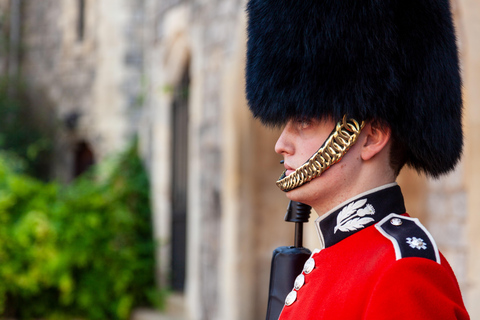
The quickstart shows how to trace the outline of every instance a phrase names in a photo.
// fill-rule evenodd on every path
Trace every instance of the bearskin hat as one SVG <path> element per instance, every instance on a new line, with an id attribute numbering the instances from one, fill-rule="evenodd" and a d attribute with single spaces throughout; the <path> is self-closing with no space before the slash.
<path id="1" fill-rule="evenodd" d="M 339 121 L 344 115 L 357 120 L 379 120 L 389 125 L 395 138 L 407 149 L 407 164 L 434 177 L 447 172 L 455 166 L 461 156 L 463 141 L 461 118 L 462 107 L 461 82 L 455 34 L 448 0 L 249 0 L 247 5 L 248 29 L 246 76 L 246 92 L 250 108 L 254 115 L 267 125 L 281 125 L 293 118 L 321 118 L 327 116 Z"/>

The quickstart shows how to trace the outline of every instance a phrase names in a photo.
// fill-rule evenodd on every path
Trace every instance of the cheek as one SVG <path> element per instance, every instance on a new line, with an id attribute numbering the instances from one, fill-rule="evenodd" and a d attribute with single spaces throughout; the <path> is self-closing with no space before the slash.
<path id="1" fill-rule="evenodd" d="M 310 148 L 312 147 L 303 149 L 302 156 L 302 158 L 304 159 L 304 163 L 306 161 L 315 154 L 319 150 L 316 148 Z"/>
<path id="2" fill-rule="evenodd" d="M 307 160 L 315 154 L 323 144 L 324 142 L 324 140 L 320 140 L 316 139 L 312 141 L 308 141 L 302 144 L 301 153 L 305 158 L 305 162 Z"/>
<path id="3" fill-rule="evenodd" d="M 357 174 L 360 170 L 361 159 L 359 155 L 355 153 L 356 150 L 352 148 L 348 151 L 342 159 L 337 164 L 332 167 L 338 166 L 338 178 L 342 179 L 342 181 L 355 181 Z"/>
<path id="4" fill-rule="evenodd" d="M 359 165 L 361 161 L 359 156 L 352 147 L 342 158 L 340 161 L 333 165 L 322 174 L 329 180 L 339 182 L 349 181 L 355 179 L 356 173 L 360 170 Z"/>

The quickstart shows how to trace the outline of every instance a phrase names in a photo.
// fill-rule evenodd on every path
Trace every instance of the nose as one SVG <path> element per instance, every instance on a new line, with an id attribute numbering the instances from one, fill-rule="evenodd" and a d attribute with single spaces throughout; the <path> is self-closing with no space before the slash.
<path id="1" fill-rule="evenodd" d="M 277 141 L 275 145 L 275 152 L 282 155 L 291 154 L 293 154 L 294 148 L 293 150 L 293 145 L 290 137 L 288 127 L 289 129 L 289 124 L 287 124 L 283 130 Z"/>

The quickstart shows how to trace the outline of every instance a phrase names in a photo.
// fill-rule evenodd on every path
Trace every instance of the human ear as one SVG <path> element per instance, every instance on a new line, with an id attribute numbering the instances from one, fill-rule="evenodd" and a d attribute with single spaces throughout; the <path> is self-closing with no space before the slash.
<path id="1" fill-rule="evenodd" d="M 390 140 L 391 134 L 391 130 L 388 126 L 380 124 L 376 120 L 367 124 L 363 130 L 366 134 L 365 138 L 363 139 L 363 143 L 361 153 L 362 160 L 366 161 L 372 159 L 375 155 L 379 154 L 383 150 L 384 150 L 387 144 Z"/>

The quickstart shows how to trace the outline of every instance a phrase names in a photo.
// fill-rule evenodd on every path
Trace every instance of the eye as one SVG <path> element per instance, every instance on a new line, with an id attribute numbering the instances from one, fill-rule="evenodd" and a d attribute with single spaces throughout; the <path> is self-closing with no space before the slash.
<path id="1" fill-rule="evenodd" d="M 304 129 L 308 128 L 311 124 L 311 121 L 308 119 L 299 119 L 297 122 L 298 126 L 300 129 Z"/>

